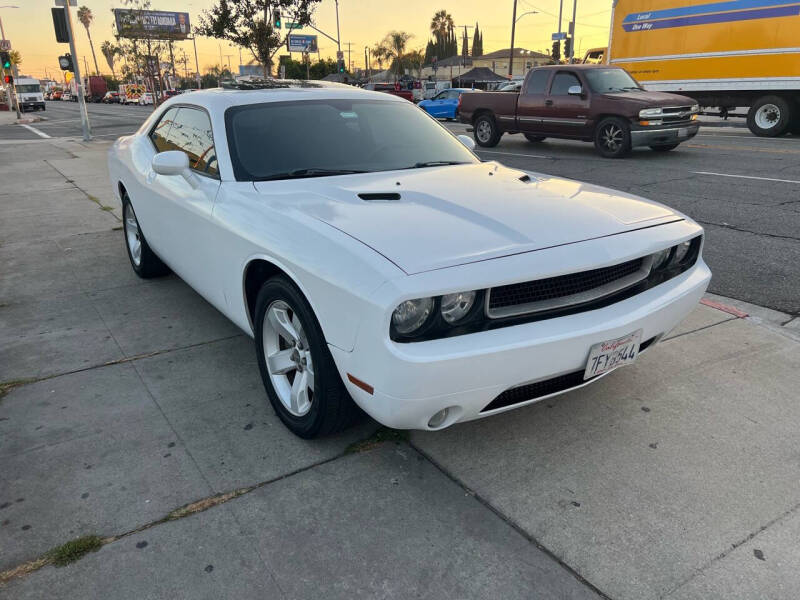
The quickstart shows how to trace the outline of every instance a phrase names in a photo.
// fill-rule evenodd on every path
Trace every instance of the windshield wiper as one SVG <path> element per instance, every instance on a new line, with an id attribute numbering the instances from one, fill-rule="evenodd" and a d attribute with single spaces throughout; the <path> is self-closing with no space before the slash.
<path id="1" fill-rule="evenodd" d="M 434 161 L 418 162 L 410 167 L 406 167 L 406 169 L 419 168 L 438 166 L 458 165 L 463 164 L 469 164 L 464 161 L 456 161 L 436 160 Z"/>
<path id="2" fill-rule="evenodd" d="M 348 169 L 307 168 L 302 168 L 280 173 L 278 173 L 262 177 L 258 177 L 253 180 L 258 181 L 263 181 L 285 179 L 319 177 L 339 175 L 365 173 L 369 171 L 364 170 Z"/>

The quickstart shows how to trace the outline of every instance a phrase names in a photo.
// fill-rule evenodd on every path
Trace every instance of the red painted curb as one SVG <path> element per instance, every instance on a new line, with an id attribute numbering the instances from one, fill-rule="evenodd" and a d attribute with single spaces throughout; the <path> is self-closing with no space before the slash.
<path id="1" fill-rule="evenodd" d="M 738 318 L 744 318 L 748 316 L 748 313 L 742 311 L 736 308 L 717 302 L 707 299 L 703 298 L 700 302 L 702 304 L 708 306 L 735 316 Z"/>

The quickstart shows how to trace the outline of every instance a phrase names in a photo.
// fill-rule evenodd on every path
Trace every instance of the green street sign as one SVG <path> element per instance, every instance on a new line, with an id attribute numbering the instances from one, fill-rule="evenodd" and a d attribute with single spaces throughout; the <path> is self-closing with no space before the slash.
<path id="1" fill-rule="evenodd" d="M 286 28 L 290 30 L 295 29 L 302 29 L 303 25 L 299 23 L 290 22 L 286 22 Z"/>

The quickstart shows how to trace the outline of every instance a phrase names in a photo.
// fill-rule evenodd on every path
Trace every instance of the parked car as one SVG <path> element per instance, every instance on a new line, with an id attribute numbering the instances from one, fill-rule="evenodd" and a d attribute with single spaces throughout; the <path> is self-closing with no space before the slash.
<path id="1" fill-rule="evenodd" d="M 151 105 L 154 103 L 153 94 L 149 92 L 144 92 L 146 93 L 141 94 L 138 99 L 138 103 L 140 106 L 145 105 Z"/>
<path id="2" fill-rule="evenodd" d="M 70 92 L 68 91 L 64 91 L 61 96 L 60 100 L 65 101 L 72 101 L 72 96 Z"/>
<path id="3" fill-rule="evenodd" d="M 119 92 L 109 91 L 104 96 L 102 99 L 102 102 L 107 104 L 114 103 L 120 103 L 120 97 Z"/>
<path id="4" fill-rule="evenodd" d="M 495 91 L 502 92 L 510 92 L 519 93 L 522 87 L 523 80 L 516 80 L 504 84 Z"/>
<path id="5" fill-rule="evenodd" d="M 281 90 L 209 90 L 166 102 L 149 116 L 137 133 L 118 139 L 108 153 L 109 178 L 123 208 L 123 236 L 132 268 L 143 279 L 175 272 L 252 338 L 265 391 L 279 418 L 298 436 L 310 438 L 342 429 L 358 415 L 357 405 L 381 423 L 394 428 L 439 430 L 455 423 L 497 414 L 595 381 L 647 351 L 694 309 L 709 283 L 710 272 L 702 257 L 703 230 L 695 221 L 661 204 L 596 186 L 483 162 L 473 154 L 474 141 L 464 135 L 458 138 L 401 98 L 320 82 L 281 83 Z"/>
<path id="6" fill-rule="evenodd" d="M 362 88 L 366 90 L 382 92 L 400 97 L 412 102 L 414 101 L 414 95 L 412 91 L 403 88 L 399 84 L 381 83 L 368 83 Z"/>
<path id="7" fill-rule="evenodd" d="M 419 102 L 418 106 L 436 118 L 456 119 L 458 115 L 458 107 L 459 99 L 462 93 L 473 91 L 468 88 L 450 88 L 440 92 L 430 100 L 424 100 Z"/>
<path id="8" fill-rule="evenodd" d="M 172 97 L 177 96 L 180 94 L 180 90 L 171 89 L 169 90 L 164 90 L 163 95 L 164 99 L 167 99 Z"/>
<path id="9" fill-rule="evenodd" d="M 58 90 L 51 92 L 50 99 L 54 101 L 59 100 L 61 100 L 63 93 L 62 91 Z"/>
<path id="10" fill-rule="evenodd" d="M 462 95 L 459 111 L 461 122 L 473 124 L 475 141 L 483 147 L 495 147 L 504 133 L 523 133 L 530 142 L 539 142 L 549 137 L 592 141 L 601 156 L 616 158 L 626 156 L 633 147 L 647 146 L 656 151 L 669 151 L 696 135 L 700 126 L 696 123 L 699 106 L 690 98 L 681 95 L 644 91 L 625 69 L 601 65 L 559 65 L 535 68 L 527 74 L 520 94 L 500 92 Z"/>
<path id="11" fill-rule="evenodd" d="M 427 81 L 423 82 L 423 99 L 427 100 L 432 98 L 442 91 L 451 87 L 451 83 L 448 79 L 447 81 Z"/>

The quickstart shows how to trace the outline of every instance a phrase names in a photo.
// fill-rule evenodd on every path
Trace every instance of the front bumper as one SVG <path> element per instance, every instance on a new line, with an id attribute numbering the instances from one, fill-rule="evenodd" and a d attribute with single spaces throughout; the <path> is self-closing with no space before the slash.
<path id="1" fill-rule="evenodd" d="M 631 144 L 633 147 L 667 145 L 684 142 L 694 137 L 699 132 L 699 125 L 695 123 L 690 124 L 665 126 L 643 127 L 631 130 Z"/>
<path id="2" fill-rule="evenodd" d="M 330 345 L 331 352 L 344 382 L 355 401 L 371 416 L 387 426 L 403 429 L 440 429 L 453 424 L 499 413 L 543 399 L 542 397 L 492 410 L 483 411 L 498 395 L 511 388 L 583 370 L 591 347 L 597 343 L 621 337 L 639 329 L 643 330 L 642 341 L 658 339 L 670 331 L 694 309 L 708 286 L 711 274 L 701 257 L 691 269 L 672 279 L 634 296 L 600 309 L 476 333 L 416 343 L 396 343 L 388 340 L 388 321 L 383 321 L 366 306 L 352 353 Z M 433 288 L 432 282 L 444 279 L 457 269 L 466 269 L 453 277 L 463 284 L 467 271 L 478 278 L 500 277 L 505 272 L 541 272 L 542 265 L 559 264 L 574 268 L 576 252 L 568 247 L 530 253 L 421 275 L 427 278 L 423 285 Z M 587 256 L 607 256 L 613 263 L 625 258 L 631 247 L 644 249 L 643 254 L 674 241 L 691 238 L 701 230 L 698 226 L 682 221 L 609 238 L 582 243 Z M 449 408 L 447 420 L 433 428 L 428 426 L 431 417 L 444 408 Z M 369 393 L 348 379 L 349 374 L 372 387 L 374 392 Z M 387 335 L 382 337 L 377 332 L 386 330 Z"/>
<path id="3" fill-rule="evenodd" d="M 45 105 L 44 101 L 24 101 L 20 103 L 20 107 L 22 111 L 31 110 L 45 110 Z"/>

